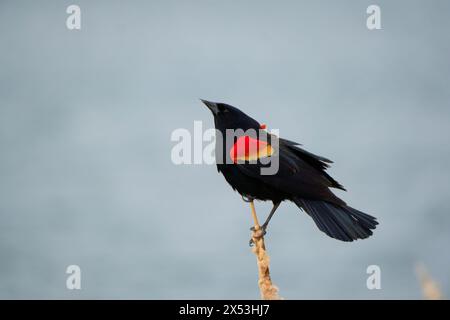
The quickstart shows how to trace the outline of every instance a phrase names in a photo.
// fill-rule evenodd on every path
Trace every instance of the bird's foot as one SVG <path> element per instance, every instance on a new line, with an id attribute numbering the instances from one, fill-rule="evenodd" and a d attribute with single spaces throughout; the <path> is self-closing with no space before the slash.
<path id="1" fill-rule="evenodd" d="M 252 230 L 253 232 L 252 238 L 249 241 L 249 246 L 251 247 L 255 244 L 255 240 L 257 240 L 263 237 L 267 232 L 266 231 L 266 227 L 268 226 L 261 225 L 257 230 L 254 226 L 250 228 L 251 232 Z"/>
<path id="2" fill-rule="evenodd" d="M 242 195 L 242 197 L 243 201 L 249 203 L 254 201 L 254 198 L 250 196 Z"/>

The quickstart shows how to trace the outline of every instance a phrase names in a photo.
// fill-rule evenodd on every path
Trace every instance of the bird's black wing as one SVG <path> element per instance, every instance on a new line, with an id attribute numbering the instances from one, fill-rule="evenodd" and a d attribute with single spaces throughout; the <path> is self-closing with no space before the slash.
<path id="1" fill-rule="evenodd" d="M 325 168 L 322 168 L 325 164 L 326 159 L 312 154 L 301 149 L 291 142 L 280 139 L 278 147 L 274 151 L 273 157 L 278 157 L 279 164 L 278 171 L 272 175 L 265 175 L 261 174 L 261 168 L 271 166 L 259 163 L 241 163 L 235 164 L 242 173 L 258 180 L 262 183 L 266 184 L 271 187 L 293 196 L 297 196 L 309 199 L 325 200 L 340 205 L 346 205 L 343 201 L 334 195 L 328 188 L 338 185 L 329 175 L 324 172 Z"/>
<path id="2" fill-rule="evenodd" d="M 286 139 L 279 138 L 280 146 L 284 146 L 292 152 L 298 157 L 319 171 L 322 175 L 326 177 L 331 184 L 330 187 L 337 188 L 346 191 L 344 187 L 330 176 L 325 171 L 333 161 L 321 156 L 316 155 L 305 150 L 300 148 L 300 144 Z"/>
<path id="3" fill-rule="evenodd" d="M 293 142 L 280 139 L 279 147 L 273 147 L 275 151 L 271 157 L 278 157 L 279 163 L 279 169 L 274 175 L 263 175 L 261 170 L 265 166 L 261 163 L 252 164 L 246 163 L 235 164 L 238 170 L 243 174 L 253 178 L 265 186 L 279 190 L 289 195 L 290 200 L 312 217 L 318 228 L 332 238 L 344 241 L 350 241 L 367 238 L 372 234 L 378 223 L 374 217 L 350 207 L 330 191 L 329 187 L 335 187 L 343 189 L 343 187 L 328 175 L 325 171 L 331 161 L 303 150 Z"/>

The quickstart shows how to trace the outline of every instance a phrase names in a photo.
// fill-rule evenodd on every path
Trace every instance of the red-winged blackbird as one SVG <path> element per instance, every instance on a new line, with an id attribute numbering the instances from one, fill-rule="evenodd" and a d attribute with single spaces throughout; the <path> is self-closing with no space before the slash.
<path id="1" fill-rule="evenodd" d="M 216 159 L 218 171 L 222 173 L 227 181 L 246 201 L 261 200 L 269 200 L 273 201 L 273 207 L 266 221 L 261 227 L 264 233 L 271 218 L 282 201 L 290 200 L 312 217 L 318 228 L 332 238 L 345 241 L 368 238 L 378 223 L 376 218 L 350 207 L 346 203 L 331 192 L 329 188 L 346 189 L 325 172 L 326 168 L 333 162 L 325 158 L 311 153 L 299 147 L 298 143 L 279 138 L 277 147 L 270 143 L 272 136 L 266 139 L 262 139 L 260 134 L 256 137 L 250 136 L 245 132 L 259 132 L 264 126 L 238 109 L 230 105 L 201 100 L 213 113 L 216 130 L 221 132 L 224 139 L 227 134 L 226 129 L 241 130 L 233 139 L 230 149 L 225 142 L 218 144 L 216 138 Z M 259 160 L 255 163 L 236 161 L 242 152 L 236 149 L 243 145 L 247 147 L 256 140 L 257 146 L 256 158 L 260 158 L 259 149 L 265 147 L 266 157 L 278 156 L 278 171 L 272 175 L 261 175 L 261 168 L 265 166 Z M 246 149 L 243 160 L 251 160 Z"/>

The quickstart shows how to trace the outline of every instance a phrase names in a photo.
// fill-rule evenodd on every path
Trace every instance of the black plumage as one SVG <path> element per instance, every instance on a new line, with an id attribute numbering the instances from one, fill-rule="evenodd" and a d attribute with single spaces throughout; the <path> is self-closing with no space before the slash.
<path id="1" fill-rule="evenodd" d="M 343 186 L 330 176 L 326 171 L 332 161 L 326 158 L 311 153 L 301 148 L 300 144 L 281 138 L 277 138 L 278 146 L 270 142 L 276 137 L 269 134 L 266 138 L 258 134 L 261 127 L 260 123 L 236 108 L 227 104 L 201 100 L 210 109 L 214 116 L 215 127 L 225 138 L 227 129 L 247 131 L 252 128 L 257 134 L 254 138 L 265 142 L 274 147 L 274 154 L 279 160 L 279 169 L 274 175 L 261 175 L 261 168 L 266 165 L 258 161 L 254 163 L 232 161 L 228 144 L 222 143 L 216 145 L 216 158 L 218 171 L 222 173 L 228 183 L 245 198 L 273 201 L 274 207 L 268 219 L 263 225 L 264 230 L 281 201 L 290 200 L 312 217 L 318 228 L 332 238 L 345 241 L 368 238 L 378 223 L 374 217 L 350 207 L 346 203 L 331 192 L 330 188 L 345 190 Z M 237 135 L 234 142 L 239 139 L 239 135 Z"/>

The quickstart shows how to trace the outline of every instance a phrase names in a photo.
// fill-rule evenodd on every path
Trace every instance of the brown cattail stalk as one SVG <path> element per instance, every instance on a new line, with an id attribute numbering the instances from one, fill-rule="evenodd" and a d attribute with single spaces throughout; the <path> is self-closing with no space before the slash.
<path id="1" fill-rule="evenodd" d="M 271 280 L 269 267 L 270 259 L 266 251 L 264 240 L 264 236 L 259 224 L 254 205 L 253 200 L 250 203 L 252 214 L 254 221 L 254 229 L 252 237 L 254 244 L 253 251 L 257 257 L 258 273 L 259 278 L 258 283 L 260 290 L 262 300 L 278 300 L 282 298 L 278 294 L 278 288 L 274 286 Z"/>
<path id="2" fill-rule="evenodd" d="M 422 291 L 424 299 L 429 300 L 439 300 L 444 299 L 444 298 L 438 284 L 434 281 L 428 272 L 423 264 L 419 263 L 416 266 L 416 273 L 422 288 Z"/>

